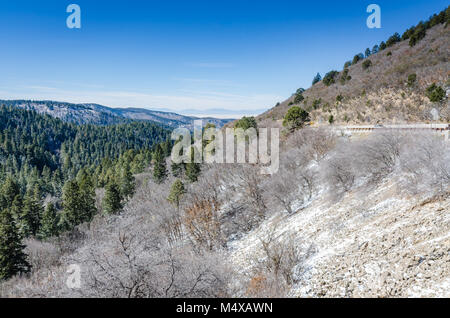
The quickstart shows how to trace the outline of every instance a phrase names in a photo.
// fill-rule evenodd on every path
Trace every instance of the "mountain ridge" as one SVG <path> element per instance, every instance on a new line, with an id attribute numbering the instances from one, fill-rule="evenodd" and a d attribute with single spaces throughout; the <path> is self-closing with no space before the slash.
<path id="1" fill-rule="evenodd" d="M 94 103 L 86 103 L 80 104 L 48 100 L 0 100 L 0 105 L 11 106 L 28 110 L 32 110 L 42 114 L 46 114 L 64 121 L 79 124 L 112 125 L 111 124 L 125 123 L 132 121 L 149 121 L 161 124 L 170 128 L 184 128 L 193 129 L 194 121 L 198 120 L 202 120 L 204 124 L 211 123 L 220 128 L 227 123 L 234 119 L 226 119 L 210 117 L 206 117 L 202 118 L 193 116 L 187 116 L 175 113 L 141 108 L 114 108 Z"/>

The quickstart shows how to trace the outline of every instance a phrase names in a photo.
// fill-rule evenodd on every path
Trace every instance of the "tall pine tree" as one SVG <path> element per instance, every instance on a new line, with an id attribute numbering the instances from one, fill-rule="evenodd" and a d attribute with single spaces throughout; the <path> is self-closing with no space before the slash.
<path id="1" fill-rule="evenodd" d="M 200 174 L 201 169 L 199 163 L 195 163 L 194 156 L 194 149 L 192 146 L 191 151 L 191 162 L 187 163 L 186 166 L 186 176 L 189 181 L 192 182 L 192 183 L 197 181 Z"/>
<path id="2" fill-rule="evenodd" d="M 128 163 L 124 163 L 124 167 L 121 169 L 120 176 L 120 191 L 122 198 L 126 199 L 130 198 L 133 194 L 135 190 L 135 179 L 131 171 L 130 166 Z"/>
<path id="3" fill-rule="evenodd" d="M 38 232 L 40 225 L 40 221 L 43 210 L 41 203 L 41 195 L 40 190 L 38 185 L 34 185 L 33 189 L 29 189 L 26 194 L 24 199 L 22 213 L 20 219 L 20 231 L 24 237 L 35 236 Z"/>
<path id="4" fill-rule="evenodd" d="M 63 210 L 61 214 L 60 224 L 61 230 L 66 231 L 71 230 L 77 225 L 81 223 L 81 213 L 80 190 L 78 184 L 76 180 L 70 180 L 64 185 L 62 197 L 63 201 Z"/>
<path id="5" fill-rule="evenodd" d="M 80 205 L 80 209 L 79 222 L 81 223 L 86 222 L 90 222 L 94 216 L 97 212 L 96 203 L 96 197 L 94 184 L 90 175 L 83 169 L 78 176 L 78 181 L 80 197 L 79 196 Z"/>
<path id="6" fill-rule="evenodd" d="M 156 183 L 161 183 L 166 179 L 167 175 L 166 161 L 162 147 L 158 144 L 156 147 L 155 152 L 153 156 L 154 161 L 154 165 L 153 176 Z"/>
<path id="7" fill-rule="evenodd" d="M 102 202 L 103 208 L 103 212 L 106 214 L 117 214 L 123 207 L 121 202 L 122 198 L 121 198 L 119 186 L 113 181 L 112 181 L 107 184 L 105 191 L 105 195 Z"/>
<path id="8" fill-rule="evenodd" d="M 45 239 L 56 236 L 59 234 L 59 228 L 58 224 L 59 222 L 57 212 L 55 207 L 53 203 L 49 203 L 45 209 L 45 210 L 42 216 L 40 229 L 39 232 L 39 236 L 41 239 Z"/>
<path id="9" fill-rule="evenodd" d="M 169 195 L 167 199 L 170 202 L 175 205 L 178 209 L 180 205 L 180 202 L 182 198 L 186 191 L 183 182 L 178 179 L 172 184 Z"/>
<path id="10" fill-rule="evenodd" d="M 24 252 L 25 247 L 22 242 L 13 218 L 9 210 L 7 209 L 0 212 L 0 281 L 8 279 L 19 273 L 25 273 L 29 271 L 31 267 L 27 261 L 27 256 Z"/>

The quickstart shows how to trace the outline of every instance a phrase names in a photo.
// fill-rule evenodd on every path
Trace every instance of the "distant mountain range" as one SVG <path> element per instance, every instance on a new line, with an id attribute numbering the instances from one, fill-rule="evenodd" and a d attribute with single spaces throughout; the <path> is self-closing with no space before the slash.
<path id="1" fill-rule="evenodd" d="M 13 100 L 0 100 L 0 105 L 10 106 L 35 111 L 41 114 L 46 114 L 64 121 L 79 124 L 85 124 L 108 125 L 140 120 L 156 122 L 172 128 L 184 127 L 192 130 L 195 120 L 202 120 L 203 124 L 212 123 L 218 128 L 235 119 L 227 119 L 208 117 L 201 118 L 193 116 L 186 116 L 171 112 L 160 111 L 136 108 L 112 108 L 96 104 L 75 104 L 63 102 L 51 101 Z"/>

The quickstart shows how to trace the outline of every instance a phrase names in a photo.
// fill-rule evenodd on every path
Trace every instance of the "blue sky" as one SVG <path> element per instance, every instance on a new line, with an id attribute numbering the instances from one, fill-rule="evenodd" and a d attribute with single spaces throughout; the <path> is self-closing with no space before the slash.
<path id="1" fill-rule="evenodd" d="M 386 39 L 396 31 L 400 32 L 446 7 L 449 2 L 444 0 L 356 1 L 267 1 L 263 0 L 155 1 L 114 1 L 88 0 L 29 1 L 18 0 L 0 2 L 0 99 L 48 99 L 72 102 L 93 102 L 115 107 L 167 108 L 177 111 L 189 109 L 204 110 L 218 108 L 246 112 L 269 108 L 288 97 L 299 87 L 309 87 L 316 72 L 323 74 L 332 69 L 342 69 L 343 64 L 357 53 Z M 78 30 L 66 28 L 66 6 L 76 2 L 81 8 L 82 28 Z M 380 5 L 382 12 L 382 29 L 368 29 L 366 7 L 372 3 Z"/>

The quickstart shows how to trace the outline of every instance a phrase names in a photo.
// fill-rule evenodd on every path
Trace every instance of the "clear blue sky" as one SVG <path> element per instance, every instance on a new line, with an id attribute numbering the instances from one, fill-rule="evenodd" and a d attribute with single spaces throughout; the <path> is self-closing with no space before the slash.
<path id="1" fill-rule="evenodd" d="M 343 64 L 357 53 L 384 40 L 396 31 L 400 32 L 446 7 L 449 2 L 444 0 L 303 1 L 227 0 L 189 1 L 115 1 L 85 0 L 31 1 L 0 1 L 0 99 L 48 99 L 72 102 L 93 102 L 115 107 L 169 108 L 173 110 L 222 108 L 237 110 L 261 109 L 268 108 L 287 97 L 299 87 L 309 87 L 316 72 L 323 74 L 332 69 L 342 69 Z M 82 29 L 76 30 L 66 28 L 66 7 L 73 2 L 81 6 Z M 382 11 L 382 29 L 368 29 L 366 7 L 372 3 L 380 4 Z"/>

